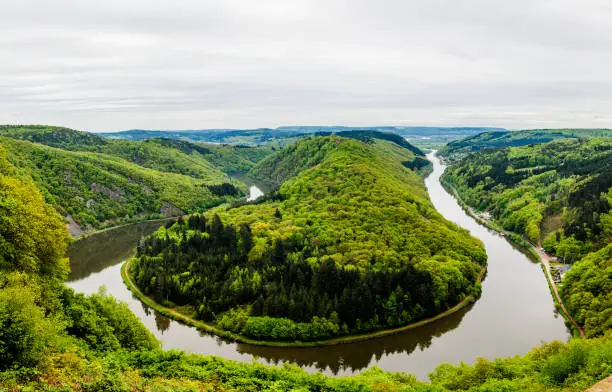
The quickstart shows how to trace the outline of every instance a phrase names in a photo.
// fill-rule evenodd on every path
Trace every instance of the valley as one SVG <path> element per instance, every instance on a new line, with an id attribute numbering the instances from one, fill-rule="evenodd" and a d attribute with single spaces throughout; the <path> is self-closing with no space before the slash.
<path id="1" fill-rule="evenodd" d="M 104 284 L 108 293 L 125 302 L 162 343 L 164 349 L 180 349 L 202 354 L 212 354 L 249 363 L 255 358 L 266 364 L 296 363 L 311 372 L 320 371 L 336 375 L 351 375 L 374 365 L 388 371 L 402 371 L 406 369 L 423 379 L 441 362 L 457 363 L 463 361 L 469 363 L 479 356 L 492 359 L 501 356 L 511 356 L 525 352 L 542 340 L 565 340 L 569 335 L 560 316 L 555 313 L 552 300 L 542 270 L 500 235 L 478 224 L 461 209 L 453 197 L 444 190 L 438 181 L 445 167 L 430 153 L 434 165 L 433 172 L 425 181 L 434 207 L 448 219 L 467 229 L 483 242 L 490 255 L 481 297 L 475 303 L 444 318 L 406 332 L 369 341 L 325 347 L 293 349 L 256 346 L 226 341 L 170 319 L 149 308 L 134 297 L 121 280 L 121 265 L 135 250 L 136 241 L 144 232 L 134 226 L 133 240 L 125 242 L 121 256 L 107 259 L 94 251 L 85 251 L 97 245 L 101 248 L 115 248 L 116 238 L 127 238 L 122 231 L 115 236 L 109 231 L 106 238 L 95 239 L 98 234 L 72 244 L 71 261 L 73 268 L 84 269 L 98 264 L 92 255 L 109 263 L 102 271 L 96 266 L 89 275 L 82 274 L 68 284 L 77 291 L 89 294 L 94 293 Z M 507 276 L 520 276 L 525 285 L 525 291 L 517 294 L 514 281 Z M 521 306 L 525 301 L 529 301 L 530 307 Z"/>
<path id="2" fill-rule="evenodd" d="M 0 160 L 0 240 L 0 388 L 44 390 L 287 390 L 305 388 L 313 390 L 474 391 L 508 386 L 517 390 L 579 391 L 608 376 L 610 346 L 608 300 L 610 258 L 608 178 L 609 138 L 586 138 L 476 152 L 447 168 L 434 152 L 427 155 L 395 134 L 358 130 L 312 135 L 284 147 L 214 146 L 178 140 L 109 141 L 62 127 L 0 127 Z M 561 283 L 560 294 L 569 312 L 584 329 L 586 339 L 572 338 L 554 304 L 543 270 L 525 250 L 507 241 L 521 243 L 521 234 L 573 264 Z M 93 194 L 109 216 L 94 215 L 89 234 L 69 245 L 70 269 L 64 256 L 70 240 L 60 214 L 92 210 L 71 204 Z M 509 238 L 483 226 L 467 214 L 441 184 L 454 187 L 463 201 L 489 222 L 517 231 Z M 175 206 L 191 198 L 197 203 L 163 217 L 155 203 L 165 200 Z M 137 194 L 147 180 L 156 193 Z M 163 314 L 198 325 L 200 329 L 176 321 Z M 516 191 L 506 191 L 505 184 L 517 182 Z M 567 193 L 559 192 L 562 184 L 571 184 Z M 134 297 L 122 279 L 140 294 Z"/>
<path id="3" fill-rule="evenodd" d="M 611 70 L 612 8 L 603 0 L 565 1 L 256 1 L 66 1 L 23 0 L 2 2 L 0 101 L 0 392 L 595 392 L 612 391 L 612 109 Z"/>

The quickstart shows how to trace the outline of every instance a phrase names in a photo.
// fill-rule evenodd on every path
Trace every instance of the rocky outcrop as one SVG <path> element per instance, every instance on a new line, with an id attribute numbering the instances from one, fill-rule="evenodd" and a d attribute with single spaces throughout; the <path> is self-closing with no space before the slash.
<path id="1" fill-rule="evenodd" d="M 103 193 L 111 199 L 118 200 L 125 200 L 125 196 L 122 196 L 126 193 L 122 190 L 115 191 L 103 185 L 95 183 L 91 183 L 91 190 L 94 191 Z"/>
<path id="2" fill-rule="evenodd" d="M 73 238 L 79 237 L 86 232 L 73 218 L 71 215 L 67 215 L 65 218 L 67 225 L 69 233 Z"/>
<path id="3" fill-rule="evenodd" d="M 180 209 L 172 204 L 172 203 L 165 201 L 163 203 L 162 201 L 162 206 L 160 209 L 160 213 L 165 216 L 168 217 L 178 216 L 183 215 L 186 213 Z"/>

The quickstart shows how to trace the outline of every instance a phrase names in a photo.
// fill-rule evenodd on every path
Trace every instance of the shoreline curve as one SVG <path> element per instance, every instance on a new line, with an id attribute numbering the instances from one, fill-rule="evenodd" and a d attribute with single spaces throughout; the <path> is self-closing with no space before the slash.
<path id="1" fill-rule="evenodd" d="M 182 323 L 196 328 L 203 331 L 233 341 L 258 346 L 285 348 L 301 348 L 329 346 L 359 342 L 397 334 L 428 324 L 455 313 L 476 301 L 476 298 L 471 294 L 467 296 L 456 305 L 437 315 L 396 328 L 390 329 L 379 330 L 363 334 L 351 335 L 318 341 L 303 342 L 299 341 L 292 342 L 256 340 L 242 335 L 219 329 L 213 325 L 200 321 L 179 312 L 171 308 L 163 306 L 144 294 L 136 285 L 133 281 L 129 273 L 129 267 L 132 259 L 128 259 L 121 267 L 121 274 L 123 282 L 128 288 L 141 302 L 157 311 L 165 316 Z M 480 271 L 475 284 L 481 284 L 487 269 L 486 263 Z"/>

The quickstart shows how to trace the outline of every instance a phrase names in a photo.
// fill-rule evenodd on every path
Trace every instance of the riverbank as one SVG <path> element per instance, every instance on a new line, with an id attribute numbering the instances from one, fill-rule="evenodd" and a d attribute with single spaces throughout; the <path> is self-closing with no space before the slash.
<path id="1" fill-rule="evenodd" d="M 464 211 L 478 222 L 488 228 L 497 232 L 505 237 L 510 242 L 521 249 L 527 252 L 539 262 L 545 275 L 550 292 L 552 296 L 555 307 L 563 317 L 567 326 L 569 327 L 573 335 L 577 335 L 584 339 L 584 331 L 567 310 L 558 292 L 558 288 L 554 282 L 550 273 L 550 267 L 548 257 L 551 257 L 540 250 L 533 244 L 523 239 L 519 234 L 508 231 L 494 224 L 494 222 L 484 219 L 469 206 L 465 203 L 456 190 L 449 182 L 440 180 L 440 182 L 446 191 L 453 196 Z"/>
<path id="2" fill-rule="evenodd" d="M 67 284 L 77 292 L 86 295 L 96 293 L 100 286 L 105 286 L 107 293 L 125 303 L 160 341 L 164 350 L 178 350 L 197 354 L 212 355 L 241 362 L 256 362 L 274 365 L 289 363 L 296 364 L 309 373 L 319 372 L 331 376 L 349 376 L 374 366 L 390 372 L 408 371 L 424 381 L 439 363 L 471 363 L 477 356 L 492 360 L 498 357 L 511 357 L 524 354 L 542 341 L 566 341 L 570 335 L 563 321 L 550 306 L 550 292 L 542 283 L 541 265 L 530 260 L 501 236 L 481 225 L 461 208 L 456 199 L 443 188 L 438 179 L 444 169 L 434 156 L 434 172 L 425 180 L 430 197 L 436 209 L 447 219 L 468 230 L 485 244 L 489 258 L 485 275 L 482 281 L 482 292 L 476 301 L 451 314 L 430 323 L 404 332 L 348 344 L 289 348 L 245 344 L 222 338 L 153 311 L 131 292 L 121 276 L 121 267 L 127 259 L 131 258 L 142 235 L 149 235 L 149 227 L 140 230 L 137 225 L 132 225 L 125 230 L 113 230 L 73 243 L 71 265 L 80 274 Z M 511 277 L 520 277 L 520 291 Z M 179 307 L 174 309 L 191 316 L 191 312 Z"/>
<path id="3" fill-rule="evenodd" d="M 90 236 L 106 232 L 117 229 L 145 223 L 166 222 L 174 220 L 186 215 L 179 215 L 179 216 L 151 219 L 137 220 L 128 222 L 115 226 L 111 226 L 96 230 L 91 231 L 87 231 L 77 237 L 72 237 L 72 241 L 78 241 L 90 237 Z"/>
<path id="4" fill-rule="evenodd" d="M 359 342 L 369 340 L 401 333 L 408 330 L 423 326 L 448 316 L 462 309 L 472 303 L 477 299 L 472 295 L 466 296 L 463 300 L 453 307 L 435 316 L 412 323 L 393 329 L 381 330 L 363 334 L 346 336 L 319 341 L 307 342 L 260 341 L 245 336 L 222 330 L 210 324 L 195 319 L 168 307 L 163 306 L 144 294 L 134 283 L 129 273 L 131 258 L 121 266 L 121 275 L 124 282 L 130 291 L 142 302 L 165 316 L 197 328 L 208 333 L 214 334 L 223 338 L 242 343 L 259 346 L 274 347 L 297 348 L 328 346 Z M 476 285 L 480 285 L 487 269 L 485 265 L 481 270 L 477 278 Z"/>

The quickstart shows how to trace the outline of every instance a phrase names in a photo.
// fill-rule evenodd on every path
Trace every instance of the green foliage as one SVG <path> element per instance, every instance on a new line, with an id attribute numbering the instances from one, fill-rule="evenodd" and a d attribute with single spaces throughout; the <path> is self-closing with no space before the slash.
<path id="1" fill-rule="evenodd" d="M 69 334 L 83 340 L 93 349 L 100 351 L 110 351 L 122 348 L 135 349 L 153 349 L 159 346 L 158 342 L 147 328 L 142 325 L 138 319 L 124 303 L 120 303 L 114 298 L 101 293 L 88 296 L 81 294 L 76 294 L 69 289 L 65 289 L 62 298 L 64 312 L 70 323 L 66 329 Z"/>
<path id="2" fill-rule="evenodd" d="M 482 152 L 470 155 L 455 165 L 449 167 L 442 180 L 453 186 L 465 202 L 476 209 L 489 211 L 505 229 L 526 235 L 532 242 L 538 243 L 542 237 L 546 238 L 553 231 L 560 230 L 559 235 L 548 238 L 547 246 L 555 249 L 560 256 L 567 257 L 568 261 L 575 261 L 591 249 L 600 248 L 607 240 L 606 234 L 610 203 L 606 195 L 612 187 L 612 138 L 600 139 L 588 139 L 560 141 L 525 147 L 516 147 Z"/>
<path id="3" fill-rule="evenodd" d="M 0 264 L 0 390 L 47 391 L 325 391 L 549 391 L 581 391 L 612 373 L 612 337 L 609 333 L 598 339 L 574 340 L 567 344 L 556 342 L 538 347 L 525 356 L 491 361 L 480 359 L 473 365 L 441 365 L 430 375 L 431 383 L 417 381 L 414 376 L 403 373 L 390 373 L 374 368 L 352 377 L 328 377 L 320 373 L 310 374 L 296 366 L 286 364 L 278 367 L 255 363 L 242 363 L 215 357 L 159 350 L 159 344 L 128 308 L 102 293 L 87 297 L 61 286 L 59 280 L 65 277 L 65 251 L 67 236 L 59 215 L 52 210 L 33 186 L 12 177 L 17 172 L 4 158 L 0 149 L 0 178 L 2 185 L 2 200 L 14 200 L 10 208 L 0 208 L 0 222 L 4 222 L 0 233 L 5 259 L 14 254 L 14 262 Z M 227 241 L 231 227 L 237 240 L 236 252 L 248 255 L 268 237 L 276 241 L 261 253 L 278 262 L 292 254 L 290 238 L 309 238 L 306 230 L 284 233 L 289 221 L 301 218 L 292 205 L 283 203 L 291 197 L 238 208 L 223 213 L 223 218 L 197 215 L 162 230 L 144 246 L 165 248 L 166 244 L 176 240 L 179 245 L 185 245 L 193 238 Z M 431 272 L 440 268 L 440 274 L 452 276 L 457 272 L 443 266 L 462 256 L 439 247 L 445 240 L 457 246 L 459 239 L 472 245 L 465 245 L 464 265 L 471 265 L 470 256 L 482 263 L 484 255 L 478 243 L 433 212 L 426 209 L 428 200 L 416 186 L 411 199 L 418 211 L 428 211 L 423 221 L 437 223 L 436 229 L 444 232 L 440 244 L 430 242 L 423 244 L 439 251 L 419 258 Z M 304 324 L 285 318 L 248 315 L 249 307 L 235 307 L 222 315 L 228 328 L 236 324 L 263 331 L 263 336 L 274 330 L 280 340 L 306 334 L 301 329 L 306 328 L 315 339 L 329 334 L 339 324 L 339 315 L 331 313 L 329 319 L 315 318 Z M 609 247 L 576 263 L 572 272 L 579 281 L 568 280 L 568 290 L 581 290 L 581 285 L 595 293 L 609 293 L 609 264 L 612 251 Z M 252 230 L 261 219 L 256 215 L 233 228 L 233 224 L 267 203 L 263 215 L 270 224 L 264 233 L 275 232 L 274 236 L 264 237 L 261 225 Z M 402 173 L 384 187 L 385 192 L 402 187 L 400 178 L 409 177 L 408 185 L 421 184 L 399 163 L 403 159 L 394 159 Z M 322 241 L 316 243 L 317 257 L 330 256 L 317 269 L 332 268 L 330 244 Z M 406 293 L 396 288 L 385 301 L 384 309 L 396 309 Z M 579 272 L 580 268 L 592 270 L 591 263 L 600 269 L 605 266 L 608 276 L 600 283 L 597 276 Z M 241 271 L 259 272 L 242 266 L 228 286 L 246 277 Z M 380 164 L 382 169 L 390 169 L 375 152 L 367 161 Z M 358 264 L 339 259 L 338 266 L 345 265 L 352 271 L 361 268 Z M 441 293 L 451 287 L 438 284 L 445 279 L 432 275 L 438 283 L 433 287 Z M 280 193 L 284 198 L 292 195 L 293 187 L 284 184 Z M 385 264 L 377 261 L 362 268 L 384 270 Z M 282 219 L 272 217 L 277 206 L 283 213 Z M 42 218 L 48 232 L 36 226 Z M 365 192 L 375 191 L 358 183 Z M 363 148 L 350 142 L 349 148 Z M 189 272 L 180 278 L 190 280 Z M 42 246 L 55 247 L 44 252 Z M 257 287 L 257 278 L 249 281 Z M 172 253 L 180 250 L 171 246 Z M 454 232 L 457 238 L 447 237 Z M 389 148 L 384 144 L 375 148 Z M 252 259 L 257 262 L 259 252 Z M 356 180 L 347 175 L 349 182 Z"/>
<path id="4" fill-rule="evenodd" d="M 276 149 L 273 147 L 259 146 L 261 147 L 251 147 L 239 145 L 222 145 L 208 144 L 204 146 L 211 152 L 205 158 L 218 167 L 227 173 L 238 173 L 247 172 L 252 169 L 255 165 L 266 157 L 274 153 Z"/>
<path id="5" fill-rule="evenodd" d="M 68 267 L 65 255 L 68 242 L 68 234 L 60 216 L 43 199 L 41 194 L 31 185 L 5 174 L 16 172 L 3 156 L 4 151 L 0 148 L 0 165 L 3 169 L 0 175 L 0 294 L 0 369 L 38 366 L 50 352 L 66 344 L 68 334 L 83 340 L 84 344 L 96 350 L 115 350 L 120 348 L 149 349 L 158 347 L 158 342 L 129 309 L 112 298 L 100 295 L 89 297 L 73 294 L 71 290 L 62 288 L 62 282 L 67 277 Z"/>
<path id="6" fill-rule="evenodd" d="M 296 143 L 286 147 L 277 153 L 270 156 L 265 159 L 250 172 L 255 177 L 274 182 L 280 185 L 286 180 L 295 176 L 301 172 L 307 169 L 317 165 L 335 148 L 334 144 L 329 142 L 328 138 L 317 138 L 309 139 L 309 143 Z"/>
<path id="7" fill-rule="evenodd" d="M 108 144 L 107 140 L 92 133 L 81 132 L 62 127 L 47 126 L 41 125 L 0 125 L 0 135 L 46 145 L 63 149 L 71 149 L 75 146 L 102 146 Z"/>
<path id="8" fill-rule="evenodd" d="M 220 328 L 261 340 L 314 341 L 350 334 L 398 326 L 440 313 L 455 305 L 473 292 L 477 277 L 486 257 L 481 244 L 455 225 L 445 220 L 436 212 L 428 199 L 421 178 L 403 164 L 416 158 L 411 151 L 392 142 L 372 139 L 365 142 L 331 136 L 310 138 L 290 146 L 260 162 L 253 170 L 255 175 L 283 183 L 277 193 L 261 201 L 228 209 L 218 209 L 204 216 L 195 215 L 168 228 L 163 228 L 141 244 L 130 272 L 140 289 L 160 302 L 192 306 L 199 318 L 216 324 Z"/>
<path id="9" fill-rule="evenodd" d="M 46 353 L 57 341 L 59 332 L 63 326 L 61 320 L 47 316 L 47 310 L 40 304 L 43 300 L 42 287 L 35 278 L 23 273 L 14 272 L 7 274 L 0 270 L 0 370 L 25 366 L 36 366 L 44 357 Z"/>
<path id="10" fill-rule="evenodd" d="M 48 363 L 38 372 L 16 371 L 0 373 L 0 388 L 60 391 L 135 391 L 329 391 L 446 392 L 450 391 L 481 392 L 515 391 L 538 392 L 548 391 L 567 392 L 582 391 L 612 373 L 612 343 L 609 337 L 587 340 L 574 340 L 569 343 L 552 342 L 535 348 L 525 356 L 491 360 L 479 358 L 473 365 L 461 364 L 457 366 L 442 363 L 430 376 L 430 382 L 420 382 L 412 375 L 404 373 L 389 373 L 374 367 L 355 376 L 345 377 L 328 377 L 320 373 L 310 374 L 296 366 L 286 364 L 276 367 L 255 363 L 241 363 L 216 357 L 188 354 L 179 351 L 143 350 L 126 350 L 109 353 L 105 356 L 75 354 L 71 352 L 50 353 Z"/>
<path id="11" fill-rule="evenodd" d="M 8 150 L 8 158 L 17 168 L 19 176 L 23 178 L 32 178 L 45 197 L 63 216 L 69 215 L 82 227 L 100 228 L 140 220 L 200 211 L 244 195 L 245 187 L 240 182 L 230 179 L 226 173 L 245 172 L 252 168 L 258 161 L 273 152 L 272 148 L 196 144 L 178 140 L 153 139 L 142 142 L 108 140 L 93 134 L 58 127 L 38 126 L 0 126 L 0 143 Z"/>
<path id="12" fill-rule="evenodd" d="M 567 344 L 555 342 L 537 347 L 524 357 L 518 357 L 490 360 L 479 358 L 474 365 L 461 364 L 457 366 L 446 364 L 439 365 L 434 372 L 430 374 L 430 379 L 433 385 L 438 385 L 449 391 L 545 391 L 556 390 L 581 391 L 598 381 L 612 374 L 612 340 L 609 336 L 596 340 L 573 340 Z"/>
<path id="13" fill-rule="evenodd" d="M 554 140 L 573 139 L 596 137 L 612 137 L 612 130 L 608 129 L 536 129 L 534 130 L 508 131 L 500 131 L 486 132 L 449 142 L 446 146 L 439 150 L 439 154 L 452 161 L 457 161 L 462 158 L 471 153 L 487 149 L 524 146 L 538 144 L 548 143 Z"/>
<path id="14" fill-rule="evenodd" d="M 574 317 L 584 328 L 586 336 L 597 336 L 612 328 L 612 243 L 604 248 L 588 255 L 574 264 L 563 280 L 561 295 L 568 309 Z"/>
<path id="15" fill-rule="evenodd" d="M 33 185 L 1 173 L 0 178 L 0 270 L 9 271 L 21 271 L 40 275 L 60 281 L 66 278 L 68 271 L 68 261 L 65 254 L 69 239 L 65 228 L 58 214 L 48 205 L 44 201 L 40 194 Z M 0 161 L 6 172 L 15 172 L 5 158 L 4 150 L 0 145 Z"/>
<path id="16" fill-rule="evenodd" d="M 373 143 L 373 139 L 386 140 L 392 142 L 411 151 L 414 155 L 424 157 L 425 155 L 420 149 L 407 142 L 405 138 L 393 132 L 383 132 L 371 130 L 346 130 L 344 131 L 334 133 L 330 132 L 319 132 L 315 133 L 315 136 L 329 136 L 333 134 L 337 136 L 356 139 L 366 143 Z"/>
<path id="17" fill-rule="evenodd" d="M 90 225 L 100 228 L 128 221 L 179 214 L 183 212 L 197 212 L 244 194 L 231 184 L 217 189 L 217 184 L 223 185 L 225 180 L 220 179 L 214 184 L 206 181 L 183 175 L 156 171 L 128 162 L 123 159 L 96 153 L 67 151 L 22 141 L 4 138 L 0 138 L 0 142 L 8 152 L 8 158 L 15 165 L 20 176 L 32 178 L 45 197 L 47 202 L 51 204 L 63 215 L 69 215 L 83 227 Z"/>
<path id="18" fill-rule="evenodd" d="M 447 170 L 442 180 L 455 188 L 463 200 L 476 209 L 489 211 L 504 228 L 526 236 L 532 243 L 537 244 L 544 237 L 542 246 L 565 262 L 574 264 L 562 282 L 562 297 L 572 315 L 583 326 L 587 336 L 599 336 L 611 327 L 612 307 L 612 261 L 610 247 L 612 234 L 612 138 L 557 141 L 539 145 L 480 152 L 469 156 Z M 601 248 L 599 252 L 588 254 Z"/>
<path id="19" fill-rule="evenodd" d="M 228 179 L 223 173 L 246 172 L 262 159 L 274 151 L 269 147 L 254 147 L 193 143 L 182 140 L 166 139 L 155 137 L 140 142 L 121 140 L 110 140 L 95 134 L 59 127 L 41 126 L 0 126 L 0 135 L 16 139 L 23 140 L 71 151 L 92 152 L 115 156 L 139 165 L 159 171 L 186 175 L 213 183 L 219 183 Z"/>

